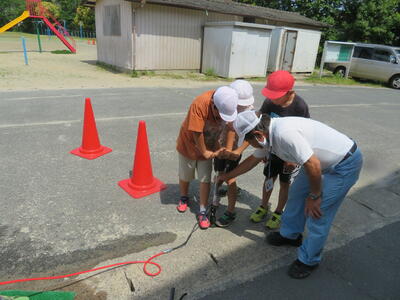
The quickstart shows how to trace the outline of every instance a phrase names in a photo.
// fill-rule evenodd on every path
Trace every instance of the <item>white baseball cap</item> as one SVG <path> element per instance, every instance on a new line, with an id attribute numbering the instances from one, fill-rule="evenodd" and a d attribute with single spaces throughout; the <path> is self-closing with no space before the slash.
<path id="1" fill-rule="evenodd" d="M 260 121 L 262 116 L 258 117 L 257 116 L 254 110 L 248 110 L 238 114 L 233 124 L 233 126 L 239 138 L 238 141 L 238 146 L 241 146 L 244 140 L 246 134 L 253 130 Z"/>
<path id="2" fill-rule="evenodd" d="M 243 106 L 248 106 L 254 104 L 253 89 L 251 85 L 248 81 L 244 80 L 236 80 L 230 84 L 230 87 L 234 89 L 237 92 L 238 96 L 238 105 Z"/>
<path id="3" fill-rule="evenodd" d="M 222 119 L 227 122 L 231 122 L 235 120 L 237 116 L 238 95 L 236 91 L 230 87 L 226 86 L 222 86 L 216 90 L 213 96 L 213 101 L 218 110 L 219 113 Z"/>

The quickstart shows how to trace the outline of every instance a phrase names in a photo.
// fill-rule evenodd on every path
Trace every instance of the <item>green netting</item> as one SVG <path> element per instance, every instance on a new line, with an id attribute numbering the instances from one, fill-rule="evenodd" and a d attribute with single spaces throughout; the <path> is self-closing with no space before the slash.
<path id="1" fill-rule="evenodd" d="M 76 294 L 73 292 L 48 291 L 42 291 L 44 292 L 36 291 L 29 291 L 11 290 L 8 290 L 4 291 L 0 291 L 0 296 L 24 297 L 28 297 L 29 300 L 72 300 L 74 299 Z"/>

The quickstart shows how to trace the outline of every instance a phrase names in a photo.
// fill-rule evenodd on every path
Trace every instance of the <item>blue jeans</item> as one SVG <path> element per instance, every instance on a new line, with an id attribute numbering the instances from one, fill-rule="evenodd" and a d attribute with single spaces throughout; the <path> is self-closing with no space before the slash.
<path id="1" fill-rule="evenodd" d="M 322 217 L 318 219 L 306 216 L 304 212 L 305 206 L 305 200 L 310 192 L 308 177 L 303 167 L 290 189 L 288 200 L 282 218 L 282 222 L 280 230 L 280 234 L 284 237 L 291 239 L 296 239 L 304 230 L 306 224 L 309 234 L 298 249 L 298 259 L 302 262 L 308 265 L 313 265 L 318 264 L 321 260 L 321 254 L 328 235 L 333 220 L 340 205 L 351 187 L 355 184 L 359 177 L 363 161 L 361 150 L 357 149 L 353 154 L 345 160 L 334 167 L 323 172 L 322 177 L 322 184 L 323 194 L 321 204 Z"/>

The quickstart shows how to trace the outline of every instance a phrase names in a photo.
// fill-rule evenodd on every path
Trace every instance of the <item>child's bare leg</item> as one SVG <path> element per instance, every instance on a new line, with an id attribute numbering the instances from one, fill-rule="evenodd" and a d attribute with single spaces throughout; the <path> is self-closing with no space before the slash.
<path id="1" fill-rule="evenodd" d="M 227 182 L 228 184 L 228 190 L 227 194 L 228 200 L 228 204 L 227 211 L 233 213 L 234 211 L 237 199 L 237 187 L 236 178 L 232 178 Z"/>
<path id="2" fill-rule="evenodd" d="M 180 196 L 183 196 L 187 197 L 189 192 L 189 186 L 190 182 L 184 181 L 180 179 L 179 182 L 180 192 Z"/>
<path id="3" fill-rule="evenodd" d="M 268 205 L 273 189 L 272 187 L 268 192 L 266 189 L 266 182 L 270 179 L 265 178 L 263 185 L 262 196 L 262 201 L 261 206 L 265 209 L 269 208 L 268 207 Z M 276 177 L 275 176 L 273 179 L 274 183 L 276 179 Z"/>
<path id="4" fill-rule="evenodd" d="M 210 183 L 208 182 L 200 182 L 200 211 L 204 210 L 205 211 L 208 204 L 208 200 L 210 192 Z"/>
<path id="5" fill-rule="evenodd" d="M 279 193 L 278 204 L 276 210 L 274 211 L 281 214 L 286 204 L 288 197 L 289 189 L 290 185 L 289 183 L 280 181 L 280 188 Z"/>

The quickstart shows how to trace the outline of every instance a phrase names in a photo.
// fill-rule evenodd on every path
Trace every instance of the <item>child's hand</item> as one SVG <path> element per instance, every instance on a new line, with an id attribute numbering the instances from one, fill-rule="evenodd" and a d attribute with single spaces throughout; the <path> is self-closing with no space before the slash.
<path id="1" fill-rule="evenodd" d="M 207 151 L 209 150 L 205 151 L 206 152 L 202 153 L 203 156 L 206 160 L 211 159 L 215 157 L 215 153 L 211 151 Z"/>
<path id="2" fill-rule="evenodd" d="M 226 149 L 222 149 L 224 150 L 218 152 L 218 156 L 216 156 L 220 159 L 229 159 L 230 151 Z"/>
<path id="3" fill-rule="evenodd" d="M 221 175 L 217 176 L 216 180 L 218 181 L 216 182 L 223 182 L 227 181 L 227 179 L 226 174 L 219 174 Z"/>
<path id="4" fill-rule="evenodd" d="M 225 151 L 226 153 L 226 148 L 223 147 L 214 152 L 214 157 L 223 158 Z"/>
<path id="5" fill-rule="evenodd" d="M 235 151 L 230 151 L 228 159 L 235 161 L 239 159 L 240 155 L 241 154 Z"/>

